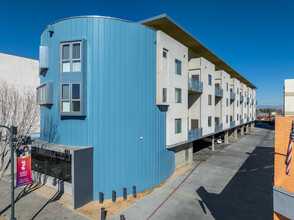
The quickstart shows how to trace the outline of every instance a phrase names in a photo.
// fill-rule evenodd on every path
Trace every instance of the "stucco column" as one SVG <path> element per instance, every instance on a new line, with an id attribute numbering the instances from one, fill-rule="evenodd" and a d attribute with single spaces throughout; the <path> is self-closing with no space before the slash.
<path id="1" fill-rule="evenodd" d="M 236 139 L 237 139 L 237 128 L 234 128 L 233 134 L 233 138 Z"/>
<path id="2" fill-rule="evenodd" d="M 249 129 L 249 124 L 246 124 L 246 129 L 245 133 L 249 133 L 250 132 Z"/>
<path id="3" fill-rule="evenodd" d="M 229 138 L 228 131 L 227 129 L 224 133 L 224 144 L 228 144 L 229 142 Z"/>
<path id="4" fill-rule="evenodd" d="M 244 135 L 244 126 L 241 126 L 241 130 L 240 134 L 243 135 Z"/>
<path id="5" fill-rule="evenodd" d="M 215 136 L 213 134 L 212 137 L 212 145 L 211 150 L 215 151 L 214 150 L 214 146 L 215 142 L 214 144 L 215 140 Z"/>

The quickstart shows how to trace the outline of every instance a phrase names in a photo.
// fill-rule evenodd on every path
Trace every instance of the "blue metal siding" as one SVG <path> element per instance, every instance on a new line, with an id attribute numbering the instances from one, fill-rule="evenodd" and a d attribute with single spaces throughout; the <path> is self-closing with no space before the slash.
<path id="1" fill-rule="evenodd" d="M 42 106 L 41 121 L 42 138 L 58 144 L 94 147 L 94 199 L 98 199 L 99 191 L 103 192 L 106 198 L 111 198 L 111 190 L 116 190 L 118 196 L 122 196 L 123 187 L 127 188 L 128 194 L 132 194 L 132 186 L 136 185 L 138 192 L 153 188 L 166 180 L 174 172 L 175 158 L 174 152 L 166 149 L 166 108 L 156 106 L 156 32 L 146 27 L 136 23 L 132 23 L 106 18 L 77 18 L 54 23 L 54 33 L 51 38 L 46 28 L 41 37 L 41 45 L 49 47 L 49 68 L 45 77 L 41 77 L 41 83 L 50 81 L 54 83 L 54 104 L 50 110 Z M 87 63 L 86 67 L 87 81 L 87 110 L 86 117 L 61 117 L 58 113 L 59 59 L 59 41 L 84 38 L 87 42 Z M 52 120 L 52 127 L 56 134 L 54 138 L 48 138 L 49 132 L 45 132 L 43 125 L 47 119 L 46 128 Z M 141 135 L 144 140 L 139 140 Z"/>

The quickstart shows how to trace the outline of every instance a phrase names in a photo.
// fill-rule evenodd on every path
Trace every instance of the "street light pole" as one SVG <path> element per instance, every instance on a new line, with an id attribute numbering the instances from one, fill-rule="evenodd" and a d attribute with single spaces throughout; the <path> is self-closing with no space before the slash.
<path id="1" fill-rule="evenodd" d="M 0 128 L 5 128 L 9 131 L 10 135 L 10 142 L 11 158 L 11 162 L 10 160 L 11 166 L 11 218 L 9 219 L 13 220 L 17 220 L 16 219 L 14 216 L 14 182 L 14 143 L 13 145 L 14 139 L 14 135 L 18 134 L 17 133 L 17 127 L 12 126 L 9 128 L 6 126 L 0 125 Z"/>

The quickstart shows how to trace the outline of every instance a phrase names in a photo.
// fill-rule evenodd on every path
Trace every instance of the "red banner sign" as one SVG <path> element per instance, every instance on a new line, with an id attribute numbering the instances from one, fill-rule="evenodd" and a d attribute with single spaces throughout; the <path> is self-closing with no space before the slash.
<path id="1" fill-rule="evenodd" d="M 17 157 L 17 176 L 16 187 L 18 187 L 30 184 L 31 182 L 31 146 L 29 145 L 25 145 L 23 146 L 19 146 L 16 151 Z"/>

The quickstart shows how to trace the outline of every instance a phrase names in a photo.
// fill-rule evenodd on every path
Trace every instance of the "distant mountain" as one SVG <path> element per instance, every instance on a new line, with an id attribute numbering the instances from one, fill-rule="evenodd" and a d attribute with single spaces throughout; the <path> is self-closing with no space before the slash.
<path id="1" fill-rule="evenodd" d="M 266 104 L 264 105 L 257 105 L 256 109 L 258 109 L 271 108 L 279 110 L 283 109 L 283 105 L 276 105 Z"/>

